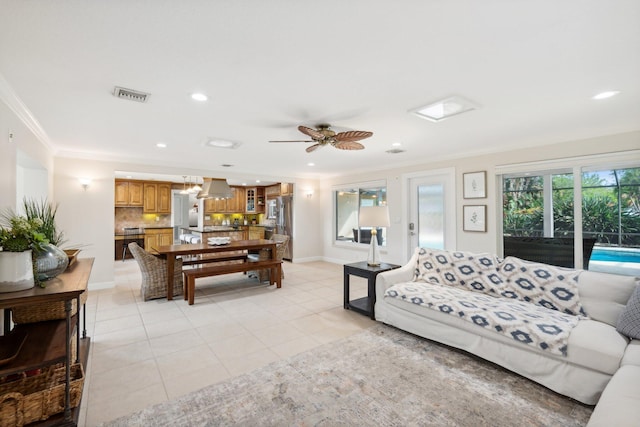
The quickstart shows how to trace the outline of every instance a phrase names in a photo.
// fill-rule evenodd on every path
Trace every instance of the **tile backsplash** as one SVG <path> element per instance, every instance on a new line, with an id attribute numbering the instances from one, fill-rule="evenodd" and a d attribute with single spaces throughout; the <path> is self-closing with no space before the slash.
<path id="1" fill-rule="evenodd" d="M 143 209 L 140 207 L 115 207 L 115 232 L 122 232 L 123 228 L 128 227 L 171 227 L 171 214 L 143 214 Z"/>

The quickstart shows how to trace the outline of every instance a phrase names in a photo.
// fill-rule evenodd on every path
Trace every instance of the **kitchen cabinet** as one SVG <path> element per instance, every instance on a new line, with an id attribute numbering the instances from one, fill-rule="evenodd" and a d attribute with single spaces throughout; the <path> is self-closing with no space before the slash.
<path id="1" fill-rule="evenodd" d="M 265 235 L 265 228 L 261 226 L 249 226 L 248 229 L 248 239 L 251 240 L 260 239 L 264 239 Z"/>
<path id="2" fill-rule="evenodd" d="M 145 228 L 144 246 L 145 250 L 150 251 L 160 246 L 173 245 L 173 228 Z"/>
<path id="3" fill-rule="evenodd" d="M 141 181 L 137 181 L 115 180 L 115 198 L 114 202 L 115 206 L 124 207 L 140 207 L 144 205 L 143 188 L 143 184 Z"/>
<path id="4" fill-rule="evenodd" d="M 286 196 L 293 195 L 293 183 L 281 183 L 280 186 L 280 195 L 282 196 Z"/>
<path id="5" fill-rule="evenodd" d="M 231 199 L 206 199 L 204 205 L 204 211 L 206 214 L 225 213 L 241 213 L 245 211 L 244 207 L 245 203 L 244 187 L 230 187 L 232 195 Z"/>
<path id="6" fill-rule="evenodd" d="M 157 213 L 166 214 L 171 213 L 171 183 L 158 183 L 144 182 L 144 196 L 143 213 Z"/>
<path id="7" fill-rule="evenodd" d="M 240 213 L 244 212 L 244 206 L 245 200 L 244 187 L 231 187 L 233 197 L 227 201 L 227 212 L 232 213 Z"/>
<path id="8" fill-rule="evenodd" d="M 275 197 L 280 196 L 281 190 L 281 184 L 277 184 L 275 185 L 267 186 L 265 189 L 265 194 L 266 198 L 271 198 Z"/>
<path id="9" fill-rule="evenodd" d="M 247 188 L 245 193 L 246 207 L 246 213 L 264 213 L 265 209 L 265 192 L 264 187 L 254 187 L 252 188 Z"/>

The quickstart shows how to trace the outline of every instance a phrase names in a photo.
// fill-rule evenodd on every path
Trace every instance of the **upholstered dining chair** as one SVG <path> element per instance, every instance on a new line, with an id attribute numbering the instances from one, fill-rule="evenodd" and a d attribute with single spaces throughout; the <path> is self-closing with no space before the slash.
<path id="1" fill-rule="evenodd" d="M 278 260 L 282 260 L 286 251 L 290 236 L 281 234 L 273 234 L 270 239 L 276 242 L 276 257 Z M 250 277 L 257 277 L 260 282 L 267 281 L 270 279 L 270 269 L 263 269 L 256 271 L 251 271 L 248 273 Z M 269 250 L 263 249 L 257 254 L 250 254 L 248 258 L 255 260 L 262 260 L 269 259 L 271 255 Z M 284 268 L 281 268 L 281 278 L 284 279 Z"/>
<path id="2" fill-rule="evenodd" d="M 137 243 L 134 242 L 129 244 L 128 248 L 139 265 L 142 274 L 141 293 L 143 300 L 146 301 L 167 296 L 167 287 L 166 260 L 155 256 L 140 247 Z M 182 259 L 175 259 L 174 276 L 174 282 L 173 295 L 181 295 L 183 291 Z"/>

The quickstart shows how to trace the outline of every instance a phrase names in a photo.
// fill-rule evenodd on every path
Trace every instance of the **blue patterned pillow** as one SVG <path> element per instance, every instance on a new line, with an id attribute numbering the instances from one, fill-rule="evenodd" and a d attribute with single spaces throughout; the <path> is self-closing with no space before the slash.
<path id="1" fill-rule="evenodd" d="M 572 315 L 586 315 L 579 298 L 577 279 L 582 270 L 575 270 L 553 266 L 541 263 L 526 261 L 516 257 L 509 256 L 504 259 L 499 268 L 501 274 L 505 281 L 505 287 L 501 293 L 502 297 L 517 299 L 535 304 Z"/>
<path id="2" fill-rule="evenodd" d="M 417 267 L 413 281 L 435 282 L 439 284 L 464 288 L 468 290 L 498 296 L 503 282 L 497 271 L 499 260 L 494 254 L 477 254 L 469 252 L 440 250 L 428 248 L 420 248 Z"/>
<path id="3" fill-rule="evenodd" d="M 640 339 L 640 286 L 637 286 L 627 303 L 625 308 L 618 319 L 616 330 L 622 334 L 635 339 Z"/>

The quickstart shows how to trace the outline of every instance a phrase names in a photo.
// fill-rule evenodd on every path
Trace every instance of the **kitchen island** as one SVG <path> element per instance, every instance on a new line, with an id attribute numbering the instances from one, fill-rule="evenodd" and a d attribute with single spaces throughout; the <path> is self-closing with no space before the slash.
<path id="1" fill-rule="evenodd" d="M 207 226 L 203 227 L 182 227 L 180 235 L 190 235 L 199 237 L 201 242 L 206 242 L 209 237 L 230 237 L 232 241 L 242 240 L 246 240 L 247 236 L 247 226 L 240 226 L 236 227 L 230 226 Z"/>

